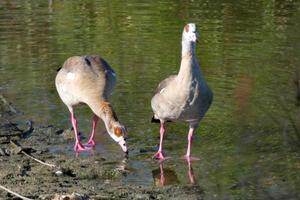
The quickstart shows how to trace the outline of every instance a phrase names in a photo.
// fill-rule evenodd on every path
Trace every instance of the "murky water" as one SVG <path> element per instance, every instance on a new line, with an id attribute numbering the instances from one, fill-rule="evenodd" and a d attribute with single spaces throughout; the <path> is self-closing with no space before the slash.
<path id="1" fill-rule="evenodd" d="M 110 159 L 118 161 L 115 167 L 126 167 L 131 173 L 120 181 L 123 183 L 155 185 L 159 186 L 172 184 L 199 185 L 208 199 L 230 199 L 235 198 L 258 199 L 277 199 L 299 197 L 300 174 L 299 148 L 300 136 L 300 113 L 296 95 L 297 73 L 300 74 L 300 2 L 291 0 L 283 1 L 166 1 L 153 2 L 139 1 L 123 1 L 119 2 L 103 1 L 19 1 L 0 1 L 0 91 L 25 114 L 19 117 L 20 122 L 29 117 L 34 121 L 45 124 L 51 124 L 64 128 L 70 127 L 68 110 L 59 99 L 54 86 L 56 71 L 68 57 L 74 55 L 99 54 L 108 61 L 118 74 L 118 82 L 111 100 L 120 119 L 129 128 L 130 159 L 121 161 L 118 148 L 104 132 L 103 127 L 99 128 L 97 152 Z M 179 158 L 185 153 L 188 126 L 184 124 L 169 124 L 165 142 L 165 151 L 173 158 L 161 164 L 151 160 L 157 144 L 159 135 L 158 124 L 150 124 L 151 114 L 150 102 L 153 92 L 159 81 L 178 71 L 180 60 L 180 44 L 182 28 L 186 22 L 194 22 L 199 26 L 201 38 L 197 48 L 197 54 L 204 74 L 215 95 L 213 104 L 197 131 L 192 150 L 194 155 L 202 159 L 190 165 Z M 88 135 L 92 114 L 88 109 L 82 107 L 78 112 L 80 130 Z M 72 152 L 72 143 L 57 150 Z"/>

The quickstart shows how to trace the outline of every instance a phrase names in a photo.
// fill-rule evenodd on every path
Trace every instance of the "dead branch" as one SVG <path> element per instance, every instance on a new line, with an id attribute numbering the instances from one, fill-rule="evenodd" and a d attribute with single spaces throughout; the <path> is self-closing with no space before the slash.
<path id="1" fill-rule="evenodd" d="M 22 146 L 15 142 L 16 141 L 11 140 L 10 142 L 12 146 L 16 149 L 17 149 L 17 153 L 21 153 L 30 158 L 41 164 L 46 165 L 46 166 L 54 168 L 57 167 L 56 165 L 47 163 L 38 159 L 31 155 L 25 152 Z"/>
<path id="2" fill-rule="evenodd" d="M 56 165 L 47 163 L 40 160 L 27 153 L 24 151 L 22 151 L 23 154 L 32 159 L 41 164 L 54 168 L 56 167 Z"/>
<path id="3" fill-rule="evenodd" d="M 9 108 L 10 111 L 17 114 L 17 110 L 12 106 L 10 104 L 2 94 L 0 94 L 0 98 L 4 104 L 5 105 Z"/>
<path id="4" fill-rule="evenodd" d="M 15 192 L 14 192 L 7 188 L 1 185 L 0 186 L 1 189 L 6 191 L 9 192 L 9 193 L 14 195 L 20 198 L 20 199 L 27 200 L 34 200 L 29 198 L 28 198 L 21 195 Z"/>

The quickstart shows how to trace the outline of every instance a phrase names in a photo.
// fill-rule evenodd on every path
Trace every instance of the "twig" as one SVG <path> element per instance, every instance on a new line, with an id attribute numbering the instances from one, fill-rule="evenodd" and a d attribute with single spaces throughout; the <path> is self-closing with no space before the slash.
<path id="1" fill-rule="evenodd" d="M 57 166 L 56 165 L 47 163 L 40 160 L 25 152 L 22 146 L 15 142 L 16 141 L 11 140 L 10 142 L 12 146 L 13 145 L 16 149 L 17 147 L 17 152 L 20 153 L 21 153 L 34 160 L 39 163 L 53 168 Z"/>
<path id="2" fill-rule="evenodd" d="M 38 163 L 51 167 L 55 168 L 56 166 L 57 165 L 47 163 L 40 160 L 36 158 L 31 155 L 26 153 L 26 152 L 22 150 L 22 153 L 28 157 L 36 161 L 36 162 L 40 162 Z"/>
<path id="3" fill-rule="evenodd" d="M 34 200 L 23 196 L 21 196 L 21 195 L 16 193 L 5 187 L 1 185 L 0 184 L 0 188 L 18 197 L 24 200 Z"/>
<path id="4" fill-rule="evenodd" d="M 0 94 L 0 98 L 5 105 L 9 108 L 11 112 L 16 113 L 18 113 L 14 107 L 10 105 L 10 103 L 6 100 L 4 96 Z"/>

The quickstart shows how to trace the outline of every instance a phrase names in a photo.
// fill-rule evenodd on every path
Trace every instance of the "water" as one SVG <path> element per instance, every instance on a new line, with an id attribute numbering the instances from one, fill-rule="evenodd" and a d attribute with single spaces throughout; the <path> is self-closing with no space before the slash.
<path id="1" fill-rule="evenodd" d="M 165 184 L 197 185 L 203 189 L 206 198 L 211 199 L 245 198 L 252 199 L 277 199 L 299 197 L 300 174 L 299 147 L 300 113 L 296 97 L 295 79 L 300 70 L 299 64 L 300 52 L 300 2 L 291 0 L 283 1 L 212 1 L 161 1 L 157 2 L 135 1 L 126 2 L 92 1 L 0 1 L 0 90 L 17 108 L 25 113 L 17 119 L 21 122 L 29 117 L 36 122 L 66 128 L 70 127 L 68 110 L 59 99 L 54 86 L 56 71 L 68 57 L 74 55 L 99 54 L 108 61 L 117 73 L 118 83 L 111 98 L 112 103 L 120 119 L 129 128 L 130 159 L 123 163 L 130 171 L 129 175 L 121 180 L 122 183 L 153 185 L 161 186 L 161 171 L 164 171 Z M 192 162 L 192 176 L 187 163 L 178 158 L 185 153 L 188 126 L 184 124 L 170 124 L 165 142 L 166 153 L 172 157 L 161 166 L 150 159 L 158 142 L 159 129 L 158 124 L 150 124 L 151 114 L 150 102 L 153 92 L 159 81 L 178 71 L 180 60 L 180 44 L 182 28 L 186 22 L 195 22 L 200 30 L 200 42 L 197 47 L 197 54 L 207 81 L 214 92 L 214 103 L 197 131 L 192 151 L 194 156 L 200 157 L 201 161 Z M 119 160 L 119 149 L 104 132 L 102 124 L 99 130 L 97 152 L 113 160 Z M 88 135 L 92 113 L 86 108 L 79 108 L 78 113 L 80 131 Z M 66 144 L 71 152 L 72 144 Z"/>

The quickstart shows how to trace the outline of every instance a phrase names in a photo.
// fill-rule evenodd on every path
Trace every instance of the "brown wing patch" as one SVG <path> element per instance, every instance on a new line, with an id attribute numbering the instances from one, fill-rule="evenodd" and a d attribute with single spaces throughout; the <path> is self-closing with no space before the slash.
<path id="1" fill-rule="evenodd" d="M 102 102 L 100 106 L 101 111 L 106 114 L 112 117 L 117 121 L 118 121 L 118 119 L 115 112 L 114 112 L 112 107 L 110 103 L 108 102 Z"/>
<path id="2" fill-rule="evenodd" d="M 184 28 L 185 32 L 189 32 L 189 25 L 187 24 Z"/>
<path id="3" fill-rule="evenodd" d="M 114 132 L 117 137 L 121 137 L 123 134 L 122 129 L 119 127 L 115 127 L 114 130 Z"/>
<path id="4" fill-rule="evenodd" d="M 100 106 L 101 111 L 105 113 L 111 113 L 112 112 L 111 109 L 112 111 L 110 103 L 108 102 L 102 102 Z"/>

